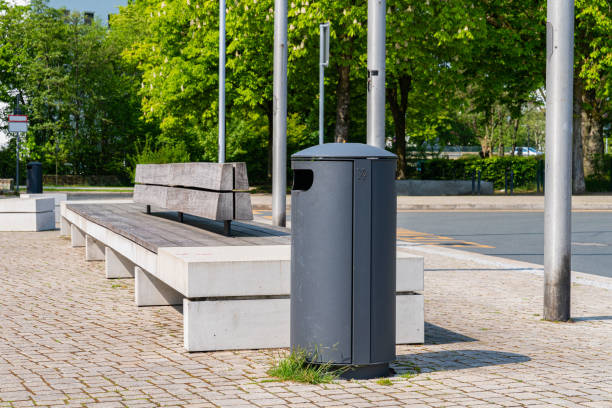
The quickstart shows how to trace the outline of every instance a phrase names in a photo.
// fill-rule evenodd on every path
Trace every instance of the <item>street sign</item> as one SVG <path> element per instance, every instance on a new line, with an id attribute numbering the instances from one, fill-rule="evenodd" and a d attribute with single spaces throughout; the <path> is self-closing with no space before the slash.
<path id="1" fill-rule="evenodd" d="M 28 126 L 28 119 L 26 115 L 9 115 L 8 121 L 9 127 L 9 132 L 23 132 L 23 133 L 27 132 Z"/>

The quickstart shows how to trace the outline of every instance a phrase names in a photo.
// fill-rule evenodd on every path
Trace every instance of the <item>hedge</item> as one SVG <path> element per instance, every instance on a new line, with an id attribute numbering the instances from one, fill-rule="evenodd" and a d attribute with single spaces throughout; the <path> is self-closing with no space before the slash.
<path id="1" fill-rule="evenodd" d="M 408 164 L 411 169 L 408 177 L 435 180 L 449 180 L 456 179 L 471 180 L 473 173 L 481 170 L 481 180 L 493 182 L 496 189 L 504 188 L 506 171 L 514 171 L 514 187 L 527 186 L 535 184 L 538 166 L 543 166 L 544 156 L 523 157 L 519 156 L 496 156 L 484 159 L 477 157 L 467 157 L 454 160 L 441 158 L 416 161 Z"/>

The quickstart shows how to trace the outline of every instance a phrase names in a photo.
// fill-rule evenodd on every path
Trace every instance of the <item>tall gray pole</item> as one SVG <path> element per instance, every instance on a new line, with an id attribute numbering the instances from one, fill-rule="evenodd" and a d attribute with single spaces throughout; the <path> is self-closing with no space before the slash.
<path id="1" fill-rule="evenodd" d="M 367 109 L 367 144 L 375 146 L 385 149 L 385 68 L 386 19 L 386 4 L 385 0 L 368 0 L 368 51 L 367 56 L 368 78 Z"/>
<path id="2" fill-rule="evenodd" d="M 274 63 L 273 96 L 273 170 L 272 179 L 273 183 L 272 190 L 272 220 L 274 225 L 281 226 L 286 226 L 286 188 L 287 184 L 286 175 L 287 160 L 286 155 L 287 101 L 287 0 L 275 0 L 274 33 Z"/>
<path id="3" fill-rule="evenodd" d="M 545 217 L 544 236 L 545 240 L 544 257 L 544 319 L 552 321 L 566 321 L 570 319 L 571 257 L 571 217 L 572 147 L 573 113 L 572 109 L 573 95 L 574 0 L 547 0 L 547 62 L 546 85 L 547 94 L 546 119 L 546 166 Z"/>
<path id="4" fill-rule="evenodd" d="M 330 23 L 320 24 L 320 40 L 319 81 L 319 93 L 320 97 L 319 102 L 319 144 L 324 144 L 324 97 L 325 93 L 324 86 L 324 76 L 325 68 L 329 65 L 330 29 Z"/>
<path id="5" fill-rule="evenodd" d="M 218 159 L 219 163 L 224 163 L 226 158 L 226 142 L 225 138 L 226 134 L 226 113 L 225 92 L 226 72 L 225 68 L 226 64 L 226 0 L 220 0 L 219 3 L 219 111 L 218 148 Z"/>

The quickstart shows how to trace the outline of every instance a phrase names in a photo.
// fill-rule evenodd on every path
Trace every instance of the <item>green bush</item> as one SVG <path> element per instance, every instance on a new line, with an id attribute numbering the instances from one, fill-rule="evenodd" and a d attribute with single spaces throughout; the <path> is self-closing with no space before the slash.
<path id="1" fill-rule="evenodd" d="M 481 170 L 481 180 L 493 182 L 496 189 L 504 188 L 506 171 L 514 171 L 514 187 L 528 186 L 535 184 L 538 166 L 545 156 L 530 157 L 512 156 L 496 156 L 484 159 L 477 157 L 466 157 L 455 160 L 438 158 L 419 161 L 411 164 L 412 170 L 409 174 L 413 178 L 436 180 L 471 180 L 473 173 Z"/>

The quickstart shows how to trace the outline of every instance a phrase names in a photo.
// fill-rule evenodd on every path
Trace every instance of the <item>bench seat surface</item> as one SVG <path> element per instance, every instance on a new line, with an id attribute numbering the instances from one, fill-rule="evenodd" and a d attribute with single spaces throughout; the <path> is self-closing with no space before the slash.
<path id="1" fill-rule="evenodd" d="M 88 220 L 104 227 L 132 241 L 154 253 L 158 253 L 158 248 L 169 247 L 192 247 L 213 246 L 290 245 L 290 230 L 249 221 L 232 221 L 232 237 L 223 236 L 223 223 L 195 216 L 184 214 L 184 223 L 178 223 L 177 218 L 177 213 L 152 207 L 152 214 L 146 214 L 145 205 L 131 204 L 68 204 L 66 208 Z"/>

